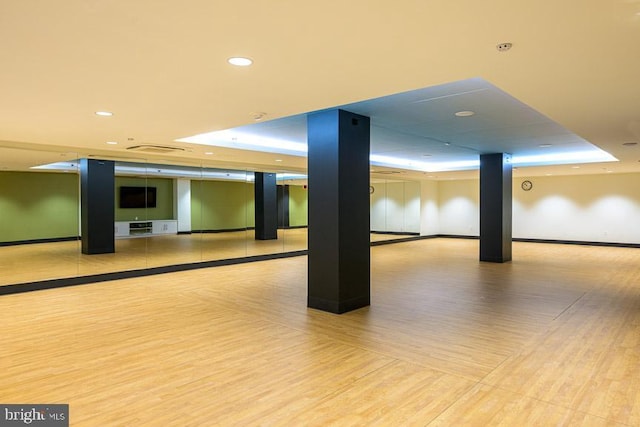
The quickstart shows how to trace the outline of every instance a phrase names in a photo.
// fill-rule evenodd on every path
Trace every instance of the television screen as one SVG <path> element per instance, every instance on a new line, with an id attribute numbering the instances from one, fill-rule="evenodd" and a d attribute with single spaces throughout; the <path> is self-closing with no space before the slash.
<path id="1" fill-rule="evenodd" d="M 139 187 L 121 186 L 119 193 L 119 208 L 156 208 L 156 187 Z"/>

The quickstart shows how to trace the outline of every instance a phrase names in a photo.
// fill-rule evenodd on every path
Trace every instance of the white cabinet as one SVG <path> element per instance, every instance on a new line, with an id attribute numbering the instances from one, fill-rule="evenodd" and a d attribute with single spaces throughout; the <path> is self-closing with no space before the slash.
<path id="1" fill-rule="evenodd" d="M 115 233 L 115 237 L 124 237 L 129 236 L 129 222 L 115 222 L 115 229 L 114 227 Z"/>
<path id="2" fill-rule="evenodd" d="M 147 221 L 120 221 L 116 222 L 114 227 L 115 237 L 139 237 L 166 234 L 177 234 L 177 220 L 149 220 Z"/>
<path id="3" fill-rule="evenodd" d="M 152 234 L 177 234 L 178 230 L 177 221 L 173 220 L 157 220 L 152 222 Z"/>

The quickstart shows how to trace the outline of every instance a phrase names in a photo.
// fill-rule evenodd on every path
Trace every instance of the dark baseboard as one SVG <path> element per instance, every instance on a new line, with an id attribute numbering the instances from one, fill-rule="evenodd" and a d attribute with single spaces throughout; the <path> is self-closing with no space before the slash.
<path id="1" fill-rule="evenodd" d="M 50 243 L 56 242 L 77 241 L 81 240 L 81 236 L 75 236 L 71 237 L 51 238 L 43 239 L 23 240 L 19 241 L 5 242 L 0 242 L 0 247 L 9 246 L 22 245 L 27 244 Z"/>
<path id="2" fill-rule="evenodd" d="M 308 250 L 297 251 L 273 254 L 227 259 L 207 261 L 185 264 L 181 264 L 126 271 L 107 273 L 75 277 L 55 279 L 0 286 L 0 295 L 5 295 L 50 289 L 82 285 L 123 279 L 143 277 L 160 274 L 194 270 L 197 269 L 232 265 L 307 255 Z"/>
<path id="3" fill-rule="evenodd" d="M 539 243 L 554 244 L 565 244 L 570 245 L 591 246 L 610 247 L 631 248 L 640 248 L 640 244 L 634 243 L 603 242 L 593 241 L 579 241 L 569 240 L 547 239 L 519 238 L 512 238 L 513 242 Z M 439 234 L 434 237 L 446 238 L 467 239 L 479 240 L 479 236 L 456 235 L 444 234 Z"/>
<path id="4" fill-rule="evenodd" d="M 234 232 L 247 231 L 251 230 L 255 230 L 255 227 L 244 227 L 244 228 L 222 229 L 213 229 L 197 230 L 193 230 L 189 233 L 191 234 L 204 233 L 215 233 Z"/>
<path id="5" fill-rule="evenodd" d="M 437 235 L 427 235 L 423 236 L 417 235 L 412 235 L 406 237 L 373 242 L 370 243 L 371 246 L 379 246 L 391 244 L 407 242 L 412 241 L 423 240 L 437 238 Z"/>
<path id="6" fill-rule="evenodd" d="M 373 230 L 369 233 L 374 234 L 394 235 L 405 236 L 419 236 L 420 234 L 421 233 L 415 232 L 402 232 L 382 231 L 375 231 Z"/>
<path id="7" fill-rule="evenodd" d="M 438 234 L 434 236 L 444 238 L 465 239 L 479 240 L 479 236 L 463 235 L 440 234 L 439 234 Z"/>
<path id="8" fill-rule="evenodd" d="M 295 229 L 308 228 L 308 226 L 307 225 L 304 225 L 300 226 L 290 226 L 278 227 L 278 229 Z"/>
<path id="9" fill-rule="evenodd" d="M 562 240 L 540 239 L 516 238 L 511 239 L 516 242 L 541 243 L 574 245 L 587 246 L 615 247 L 626 248 L 640 248 L 640 244 L 632 243 L 601 242 L 591 241 L 584 241 Z"/>

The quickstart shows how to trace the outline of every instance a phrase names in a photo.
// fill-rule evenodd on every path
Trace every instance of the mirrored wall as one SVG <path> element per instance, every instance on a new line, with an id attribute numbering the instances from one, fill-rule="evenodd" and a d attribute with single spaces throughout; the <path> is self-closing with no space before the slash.
<path id="1" fill-rule="evenodd" d="M 255 240 L 254 171 L 228 170 L 197 166 L 181 166 L 162 164 L 143 159 L 115 163 L 114 221 L 115 253 L 83 255 L 81 249 L 80 174 L 78 153 L 28 150 L 0 147 L 0 277 L 0 286 L 4 285 L 157 267 L 303 250 L 307 248 L 307 212 L 306 179 L 303 175 L 277 174 L 278 226 L 276 239 Z"/>
<path id="2" fill-rule="evenodd" d="M 304 175 L 276 174 L 278 215 L 277 239 L 256 240 L 254 171 L 217 169 L 202 165 L 190 166 L 161 164 L 147 159 L 115 163 L 115 189 L 114 193 L 115 219 L 114 223 L 115 253 L 84 255 L 81 249 L 80 175 L 79 154 L 70 152 L 39 151 L 0 146 L 0 286 L 5 285 L 201 262 L 307 250 L 307 181 Z M 385 180 L 371 180 L 371 220 L 372 242 L 418 234 L 420 227 L 420 183 Z"/>

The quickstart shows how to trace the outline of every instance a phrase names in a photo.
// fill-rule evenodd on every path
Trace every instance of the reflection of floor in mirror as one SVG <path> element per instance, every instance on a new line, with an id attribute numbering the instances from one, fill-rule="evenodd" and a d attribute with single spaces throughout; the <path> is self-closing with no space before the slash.
<path id="1" fill-rule="evenodd" d="M 116 254 L 81 255 L 81 246 L 79 241 L 30 244 L 0 247 L 0 285 L 70 277 L 139 269 L 161 266 L 295 251 L 307 249 L 307 228 L 279 230 L 277 240 L 258 241 L 254 239 L 254 230 L 217 233 L 200 233 L 116 239 Z M 396 239 L 403 236 L 382 234 L 371 234 L 371 241 Z"/>

